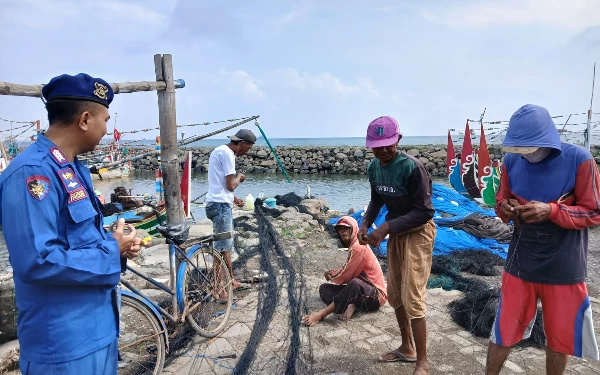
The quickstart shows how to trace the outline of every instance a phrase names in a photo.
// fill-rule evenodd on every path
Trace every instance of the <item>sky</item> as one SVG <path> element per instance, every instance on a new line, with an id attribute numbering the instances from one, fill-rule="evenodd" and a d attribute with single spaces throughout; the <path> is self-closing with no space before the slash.
<path id="1" fill-rule="evenodd" d="M 521 106 L 528 103 L 545 106 L 553 116 L 587 111 L 590 105 L 594 61 L 600 62 L 600 0 L 436 0 L 418 1 L 376 0 L 289 0 L 285 1 L 127 0 L 0 0 L 0 81 L 24 84 L 41 84 L 58 75 L 84 72 L 111 82 L 155 80 L 153 55 L 161 52 L 173 55 L 175 78 L 186 80 L 186 88 L 176 90 L 177 123 L 181 125 L 259 115 L 261 126 L 269 138 L 316 137 L 364 137 L 369 121 L 384 114 L 396 117 L 405 136 L 444 135 L 449 128 L 464 129 L 465 119 L 477 119 L 486 107 L 485 121 L 506 120 Z M 116 118 L 118 131 L 158 127 L 157 92 L 118 94 L 110 107 L 111 117 Z M 42 101 L 37 98 L 0 96 L 0 118 L 19 121 L 47 120 Z M 223 126 L 216 125 L 182 128 L 186 137 L 211 132 Z M 159 131 L 126 135 L 125 139 L 154 138 Z M 0 130 L 10 126 L 0 121 Z M 579 116 L 576 121 L 585 122 L 585 116 Z M 595 112 L 600 112 L 598 98 Z"/>

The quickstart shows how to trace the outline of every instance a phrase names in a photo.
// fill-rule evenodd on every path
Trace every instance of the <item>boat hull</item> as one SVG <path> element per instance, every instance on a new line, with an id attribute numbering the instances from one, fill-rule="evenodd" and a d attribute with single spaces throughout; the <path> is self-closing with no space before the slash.
<path id="1" fill-rule="evenodd" d="M 133 228 L 146 230 L 150 235 L 158 234 L 157 227 L 159 224 L 154 213 L 136 213 L 135 210 L 130 210 L 122 212 L 110 216 L 104 217 L 103 225 L 105 229 L 108 229 L 111 224 L 121 218 L 128 219 L 143 219 L 140 221 L 132 224 Z M 162 207 L 159 212 L 160 219 L 163 223 L 166 219 L 166 208 Z"/>

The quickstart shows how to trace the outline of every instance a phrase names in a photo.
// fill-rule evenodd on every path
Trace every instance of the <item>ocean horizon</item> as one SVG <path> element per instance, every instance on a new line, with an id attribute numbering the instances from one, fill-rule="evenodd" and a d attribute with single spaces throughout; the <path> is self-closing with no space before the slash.
<path id="1" fill-rule="evenodd" d="M 366 142 L 365 137 L 330 137 L 328 138 L 268 138 L 270 144 L 274 147 L 300 147 L 313 146 L 338 147 L 351 146 L 366 147 Z M 448 142 L 447 134 L 442 136 L 403 136 L 400 142 L 400 146 L 406 146 L 437 145 L 446 146 Z M 228 143 L 228 138 L 208 138 L 185 145 L 184 147 L 216 147 Z M 155 140 L 133 140 L 129 141 L 125 138 L 121 138 L 121 144 L 126 144 L 132 142 L 132 147 L 149 147 L 155 144 Z M 494 134 L 486 135 L 487 144 L 492 145 L 501 145 L 506 135 L 502 134 L 493 135 Z M 561 140 L 566 143 L 583 143 L 583 136 L 579 134 L 569 134 L 568 136 L 562 135 Z M 452 134 L 453 143 L 455 147 L 462 147 L 463 140 L 462 135 L 456 134 Z M 593 133 L 591 139 L 591 144 L 596 145 L 600 144 L 600 134 Z M 265 139 L 259 136 L 255 146 L 267 146 Z M 472 135 L 471 137 L 473 146 L 479 144 L 479 135 Z M 112 142 L 111 138 L 103 142 Z"/>

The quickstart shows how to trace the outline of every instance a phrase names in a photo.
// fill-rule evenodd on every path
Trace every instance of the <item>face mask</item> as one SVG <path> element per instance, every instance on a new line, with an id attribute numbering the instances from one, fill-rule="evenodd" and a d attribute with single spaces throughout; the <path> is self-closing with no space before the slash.
<path id="1" fill-rule="evenodd" d="M 537 163 L 543 160 L 550 154 L 551 150 L 550 148 L 540 148 L 534 152 L 530 154 L 523 155 L 523 157 L 532 163 Z"/>

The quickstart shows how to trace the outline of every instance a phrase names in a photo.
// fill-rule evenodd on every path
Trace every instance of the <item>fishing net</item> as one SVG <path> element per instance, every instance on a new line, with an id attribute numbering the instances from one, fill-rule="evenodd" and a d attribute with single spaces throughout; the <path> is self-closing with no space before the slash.
<path id="1" fill-rule="evenodd" d="M 299 205 L 303 198 L 292 192 L 284 195 L 277 195 L 275 196 L 276 202 L 277 205 L 285 207 L 290 207 Z"/>
<path id="2" fill-rule="evenodd" d="M 205 344 L 183 354 L 194 358 L 188 373 L 275 374 L 308 374 L 339 373 L 368 374 L 389 372 L 389 364 L 379 365 L 374 359 L 377 355 L 396 348 L 400 341 L 400 334 L 393 309 L 387 304 L 374 313 L 359 311 L 366 306 L 358 306 L 350 321 L 339 320 L 332 314 L 312 328 L 300 324 L 303 315 L 318 311 L 328 305 L 322 301 L 323 269 L 334 269 L 343 265 L 348 253 L 344 251 L 332 225 L 339 219 L 320 215 L 312 215 L 323 227 L 321 233 L 315 228 L 304 232 L 284 226 L 287 220 L 300 227 L 307 227 L 310 220 L 298 207 L 303 205 L 295 194 L 285 194 L 276 209 L 263 206 L 260 198 L 255 201 L 254 215 L 241 215 L 234 220 L 236 231 L 239 257 L 232 263 L 237 281 L 253 283 L 253 290 L 235 293 L 240 297 L 232 312 L 232 325 L 221 338 L 209 339 Z M 429 294 L 438 296 L 427 300 L 428 342 L 431 358 L 438 358 L 471 348 L 478 348 L 484 355 L 497 310 L 500 293 L 500 277 L 506 256 L 503 236 L 513 230 L 491 216 L 490 210 L 480 209 L 478 214 L 485 216 L 484 220 L 465 211 L 466 204 L 443 191 L 439 196 L 455 202 L 445 207 L 436 206 L 436 219 L 449 221 L 438 223 L 437 248 L 434 252 L 431 277 L 428 282 Z M 539 308 L 530 338 L 519 343 L 521 347 L 545 348 L 542 313 Z M 448 368 L 446 372 L 467 373 L 482 369 L 481 359 L 470 358 L 466 363 L 438 364 L 438 368 Z M 466 231 L 470 225 L 482 227 L 497 238 L 480 238 Z M 383 256 L 379 261 L 386 276 L 388 264 Z M 465 241 L 447 241 L 454 239 L 453 231 Z M 443 295 L 441 289 L 454 292 Z M 463 339 L 459 345 L 449 343 Z M 494 245 L 487 248 L 485 240 Z M 470 223 L 472 217 L 479 222 Z"/>
<path id="3" fill-rule="evenodd" d="M 305 309 L 305 297 L 306 289 L 303 285 L 303 260 L 302 253 L 291 254 L 280 245 L 280 236 L 271 222 L 282 214 L 281 210 L 265 208 L 261 199 L 256 199 L 255 204 L 254 217 L 246 216 L 237 217 L 234 222 L 237 231 L 244 235 L 257 232 L 257 237 L 241 237 L 236 240 L 255 244 L 237 250 L 240 254 L 232 264 L 236 281 L 253 283 L 253 291 L 235 293 L 245 300 L 236 302 L 232 314 L 236 314 L 248 332 L 236 340 L 230 339 L 225 346 L 232 345 L 231 350 L 214 353 L 210 344 L 206 347 L 201 346 L 194 352 L 187 354 L 194 357 L 188 374 L 199 374 L 210 369 L 219 373 L 246 374 L 309 374 L 311 366 L 309 351 L 310 346 L 298 323 Z M 252 306 L 252 319 L 247 318 L 242 306 Z M 237 354 L 225 356 L 233 351 Z M 217 339 L 214 344 L 224 339 Z"/>

